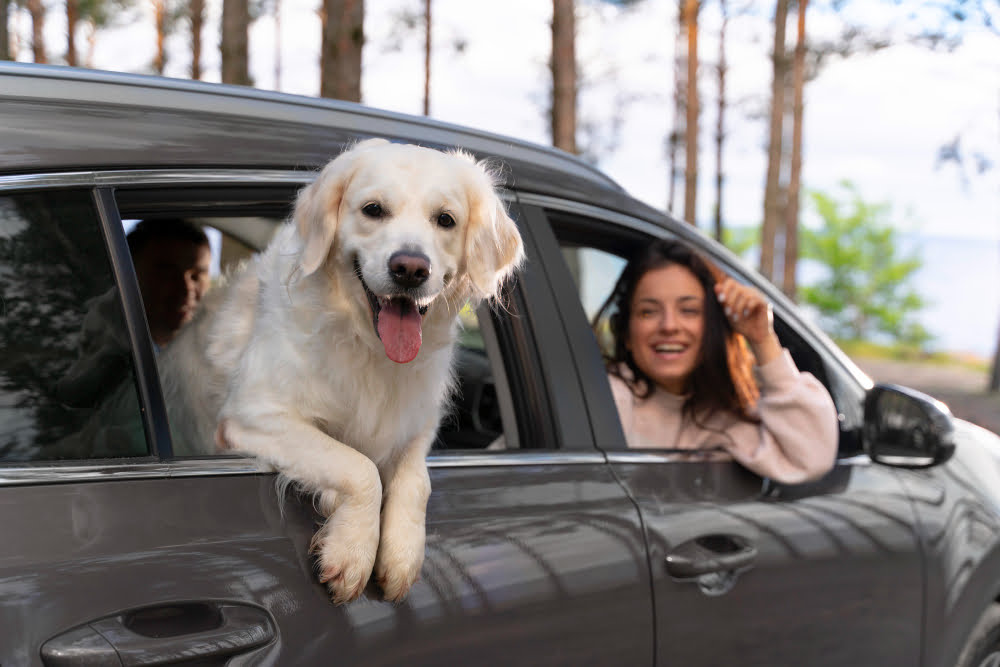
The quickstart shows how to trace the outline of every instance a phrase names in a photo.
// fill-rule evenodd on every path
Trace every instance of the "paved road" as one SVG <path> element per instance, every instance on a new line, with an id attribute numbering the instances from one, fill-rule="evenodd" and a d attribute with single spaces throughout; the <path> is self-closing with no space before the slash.
<path id="1" fill-rule="evenodd" d="M 1000 393 L 989 394 L 985 392 L 988 378 L 986 373 L 959 366 L 948 366 L 936 364 L 907 362 L 879 359 L 855 358 L 855 362 L 877 382 L 885 382 L 905 385 L 931 395 L 947 403 L 956 416 L 1000 434 Z"/>

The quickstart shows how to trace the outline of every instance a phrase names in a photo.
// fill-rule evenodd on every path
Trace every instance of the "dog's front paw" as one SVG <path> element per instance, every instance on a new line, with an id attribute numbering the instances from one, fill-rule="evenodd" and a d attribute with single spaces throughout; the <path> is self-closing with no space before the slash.
<path id="1" fill-rule="evenodd" d="M 390 527 L 384 524 L 374 571 L 376 581 L 380 588 L 385 600 L 398 603 L 404 599 L 419 576 L 424 558 L 425 534 L 424 524 L 421 522 L 403 527 L 398 525 Z"/>
<path id="2" fill-rule="evenodd" d="M 360 522 L 368 523 L 370 527 L 352 526 L 345 522 L 332 519 L 323 525 L 313 538 L 312 550 L 317 556 L 318 573 L 319 581 L 326 586 L 334 603 L 341 604 L 353 601 L 360 597 L 371 575 L 378 546 L 378 521 Z"/>

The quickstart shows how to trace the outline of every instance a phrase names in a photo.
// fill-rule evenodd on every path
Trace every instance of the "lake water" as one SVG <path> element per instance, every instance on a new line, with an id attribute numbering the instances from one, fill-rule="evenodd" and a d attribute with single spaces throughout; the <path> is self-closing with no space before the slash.
<path id="1" fill-rule="evenodd" d="M 937 337 L 931 347 L 941 350 L 968 353 L 988 359 L 993 352 L 1000 320 L 1000 241 L 989 241 L 923 236 L 907 236 L 904 241 L 919 249 L 924 265 L 915 275 L 914 283 L 917 290 L 929 303 L 919 318 L 925 327 Z"/>
<path id="2" fill-rule="evenodd" d="M 928 305 L 915 318 L 935 337 L 928 346 L 931 350 L 952 352 L 987 358 L 992 356 L 1000 320 L 1000 241 L 991 241 L 910 234 L 899 234 L 898 256 L 904 257 L 915 250 L 924 263 L 912 278 L 913 287 Z M 809 284 L 822 269 L 805 261 L 799 265 L 799 284 Z"/>

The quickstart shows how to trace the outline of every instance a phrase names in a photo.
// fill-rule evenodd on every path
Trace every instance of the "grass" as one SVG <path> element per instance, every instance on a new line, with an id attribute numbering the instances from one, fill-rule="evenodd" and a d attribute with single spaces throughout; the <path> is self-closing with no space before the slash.
<path id="1" fill-rule="evenodd" d="M 931 352 L 922 349 L 918 346 L 913 345 L 897 344 L 887 345 L 865 341 L 853 340 L 837 340 L 837 344 L 851 357 L 861 357 L 935 364 L 946 366 L 959 366 L 984 373 L 989 371 L 989 361 L 967 354 L 957 354 L 939 351 Z"/>

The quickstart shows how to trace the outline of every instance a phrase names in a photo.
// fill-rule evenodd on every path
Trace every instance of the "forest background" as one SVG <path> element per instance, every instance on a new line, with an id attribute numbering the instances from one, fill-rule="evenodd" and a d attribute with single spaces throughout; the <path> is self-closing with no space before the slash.
<path id="1" fill-rule="evenodd" d="M 822 324 L 859 355 L 871 354 L 850 340 L 873 343 L 896 354 L 957 358 L 982 375 L 982 387 L 997 391 L 1000 379 L 1000 2 L 983 0 L 510 0 L 501 3 L 472 0 L 0 0 L 0 58 L 238 83 L 306 95 L 322 95 L 445 120 L 560 147 L 593 162 L 641 199 L 722 238 L 792 296 L 812 309 Z M 846 306 L 829 292 L 839 269 L 848 283 L 869 283 Z M 862 226 L 856 234 L 843 227 L 853 219 Z M 885 274 L 882 287 L 869 285 L 880 271 Z M 858 252 L 830 256 L 831 246 Z"/>

